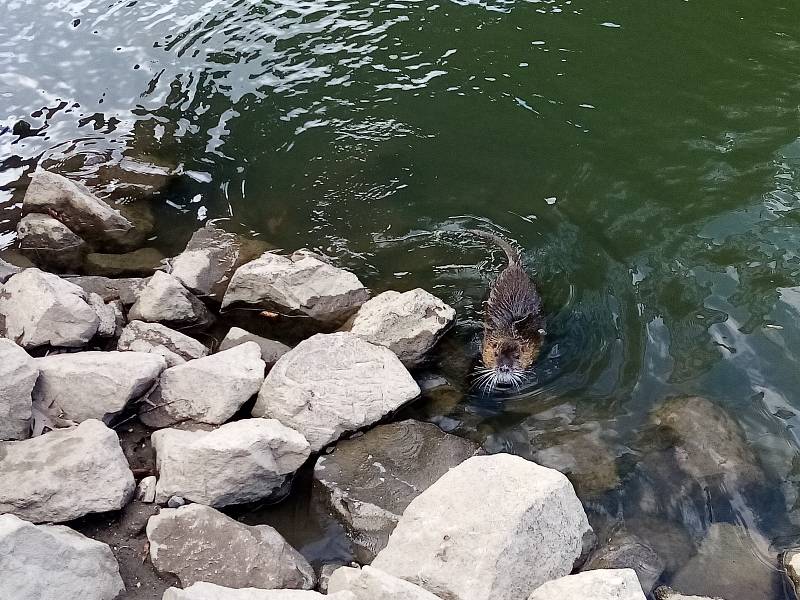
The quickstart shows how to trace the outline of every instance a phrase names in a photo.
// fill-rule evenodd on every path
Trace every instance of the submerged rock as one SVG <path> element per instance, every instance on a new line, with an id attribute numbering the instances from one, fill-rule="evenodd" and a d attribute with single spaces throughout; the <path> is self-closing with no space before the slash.
<path id="1" fill-rule="evenodd" d="M 83 257 L 87 249 L 86 243 L 66 226 L 55 218 L 42 214 L 31 213 L 23 217 L 18 224 L 17 231 L 20 251 L 31 259 L 38 265 L 56 269 L 60 271 L 68 271 L 78 269 L 83 261 Z"/>
<path id="2" fill-rule="evenodd" d="M 81 276 L 77 277 L 70 277 L 65 280 L 80 287 L 88 294 L 97 293 L 105 302 L 120 301 L 124 307 L 129 307 L 136 302 L 141 292 L 150 280 L 146 278 L 127 278 L 113 279 L 105 277 L 95 276 Z"/>
<path id="3" fill-rule="evenodd" d="M 265 362 L 268 370 L 276 363 L 279 358 L 291 350 L 289 346 L 276 341 L 258 336 L 238 327 L 232 327 L 222 341 L 218 350 L 223 351 L 238 345 L 248 342 L 254 342 L 258 344 L 261 349 L 262 358 Z"/>
<path id="4" fill-rule="evenodd" d="M 77 422 L 93 419 L 109 422 L 111 418 L 121 412 L 130 401 L 140 397 L 151 388 L 166 367 L 164 359 L 159 355 L 134 352 L 100 352 L 90 351 L 86 352 L 53 355 L 35 359 L 40 374 L 33 392 L 34 402 L 42 411 L 54 416 Z"/>
<path id="5" fill-rule="evenodd" d="M 371 566 L 421 586 L 439 596 L 459 600 L 516 600 L 524 598 L 543 583 L 570 574 L 592 532 L 580 502 L 567 478 L 558 472 L 508 454 L 473 457 L 452 469 L 410 503 L 390 537 L 387 547 L 377 555 Z"/>
<path id="6" fill-rule="evenodd" d="M 652 590 L 659 579 L 665 568 L 665 563 L 654 549 L 636 536 L 631 534 L 623 529 L 618 529 L 599 547 L 594 550 L 584 565 L 581 570 L 586 571 L 604 569 L 634 569 L 643 590 L 648 593 Z"/>
<path id="7" fill-rule="evenodd" d="M 32 398 L 31 394 L 39 373 L 36 363 L 27 353 L 12 341 L 5 339 L 0 339 L 0 440 L 22 440 L 30 437 L 31 431 L 31 413 Z"/>
<path id="8" fill-rule="evenodd" d="M 63 522 L 88 514 L 122 509 L 130 500 L 135 488 L 134 479 L 120 445 L 116 433 L 97 420 L 88 420 L 76 427 L 54 431 L 29 440 L 0 443 L 0 514 L 10 513 L 34 522 Z"/>
<path id="9" fill-rule="evenodd" d="M 314 453 L 344 434 L 372 424 L 420 395 L 419 387 L 396 356 L 386 348 L 368 343 L 351 333 L 340 332 L 333 334 L 318 334 L 302 342 L 278 361 L 266 377 L 253 410 L 253 416 L 274 418 L 304 434 Z"/>
<path id="10" fill-rule="evenodd" d="M 114 555 L 108 545 L 91 539 L 65 526 L 47 525 L 35 525 L 10 514 L 0 515 L 0 598 L 11 600 L 61 600 L 70 599 L 95 600 L 113 600 L 125 590 Z"/>
<path id="11" fill-rule="evenodd" d="M 365 565 L 362 569 L 343 567 L 339 568 L 332 574 L 328 583 L 328 589 L 329 593 L 348 591 L 352 592 L 357 600 L 439 600 L 436 596 L 424 589 L 407 581 L 394 577 L 375 568 Z"/>
<path id="12" fill-rule="evenodd" d="M 176 366 L 190 360 L 205 357 L 208 353 L 208 348 L 193 338 L 158 323 L 148 323 L 141 321 L 131 321 L 122 332 L 117 345 L 117 350 L 125 352 L 142 352 L 156 354 L 165 358 L 168 367 Z"/>
<path id="13" fill-rule="evenodd" d="M 149 280 L 146 286 L 141 290 L 135 303 L 129 311 L 129 319 L 150 322 L 158 322 L 171 327 L 186 327 L 207 325 L 213 321 L 213 317 L 203 303 L 182 286 L 180 282 L 174 277 L 158 270 Z"/>
<path id="14" fill-rule="evenodd" d="M 265 363 L 261 358 L 261 350 L 255 342 L 249 342 L 225 351 L 181 364 L 166 370 L 163 374 L 158 388 L 151 398 L 151 406 L 143 405 L 140 414 L 140 420 L 150 427 L 165 427 L 184 421 L 191 421 L 216 425 L 224 423 L 232 417 L 244 403 L 258 392 L 264 380 Z"/>
<path id="15" fill-rule="evenodd" d="M 290 314 L 302 314 L 326 325 L 339 325 L 352 315 L 369 297 L 369 292 L 353 273 L 335 267 L 307 253 L 297 252 L 290 257 L 267 252 L 257 259 L 245 264 L 237 269 L 225 294 L 222 304 L 223 309 L 236 304 L 246 304 Z"/>
<path id="16" fill-rule="evenodd" d="M 150 518 L 146 528 L 151 561 L 158 572 L 176 575 L 184 587 L 202 581 L 235 588 L 252 587 L 267 589 L 285 588 L 298 589 L 311 589 L 315 583 L 314 572 L 303 556 L 287 543 L 277 531 L 268 525 L 247 526 L 210 507 L 194 504 L 175 509 L 162 509 L 160 513 Z"/>
<path id="17" fill-rule="evenodd" d="M 84 345 L 96 334 L 99 324 L 99 317 L 86 301 L 86 293 L 79 287 L 55 275 L 31 267 L 11 277 L 0 290 L 0 316 L 5 318 L 6 337 L 15 341 L 26 349 L 47 345 L 67 347 L 79 347 Z"/>
<path id="18" fill-rule="evenodd" d="M 378 552 L 384 548 L 390 534 L 410 502 L 451 469 L 477 453 L 480 447 L 470 441 L 444 433 L 435 425 L 408 420 L 401 422 L 379 426 L 354 439 L 339 442 L 331 454 L 318 457 L 314 470 L 315 494 L 322 493 L 336 518 L 342 522 L 356 547 L 356 558 L 361 564 L 370 563 Z"/>
<path id="19" fill-rule="evenodd" d="M 120 254 L 90 253 L 86 256 L 84 267 L 85 272 L 98 276 L 115 277 L 129 277 L 150 276 L 160 267 L 165 256 L 155 248 L 145 247 L 132 252 Z"/>
<path id="20" fill-rule="evenodd" d="M 692 595 L 690 596 L 679 593 L 669 587 L 662 586 L 655 590 L 654 595 L 655 600 L 724 600 L 718 597 L 712 598 L 705 596 L 700 596 Z"/>
<path id="21" fill-rule="evenodd" d="M 218 507 L 264 499 L 280 488 L 289 476 L 303 464 L 310 454 L 308 442 L 298 433 L 274 420 L 262 419 L 247 419 L 229 423 L 209 432 L 165 429 L 154 432 L 151 439 L 156 453 L 156 464 L 159 475 L 156 501 L 163 504 L 171 495 L 180 495 L 191 501 Z"/>
<path id="22" fill-rule="evenodd" d="M 199 582 L 183 590 L 173 587 L 166 590 L 161 600 L 357 600 L 350 592 L 341 592 L 330 595 L 325 595 L 312 591 L 290 590 L 268 590 L 252 588 L 236 589 L 224 587 L 209 583 Z"/>
<path id="23" fill-rule="evenodd" d="M 416 366 L 423 361 L 428 351 L 432 349 L 441 337 L 453 323 L 455 318 L 455 310 L 427 291 L 418 288 L 404 293 L 393 291 L 387 291 L 369 300 L 359 309 L 352 322 L 350 331 L 369 342 L 386 347 L 393 351 L 408 368 Z"/>
<path id="24" fill-rule="evenodd" d="M 573 599 L 612 600 L 647 600 L 640 586 L 635 572 L 631 569 L 604 569 L 589 571 L 556 579 L 545 583 L 536 589 L 530 596 L 528 600 L 562 600 Z"/>

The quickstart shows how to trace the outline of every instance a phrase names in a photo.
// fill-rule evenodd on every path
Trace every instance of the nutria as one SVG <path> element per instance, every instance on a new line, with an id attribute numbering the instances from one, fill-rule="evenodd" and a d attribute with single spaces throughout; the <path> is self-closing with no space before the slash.
<path id="1" fill-rule="evenodd" d="M 539 354 L 545 333 L 543 326 L 542 301 L 530 277 L 524 268 L 519 251 L 508 242 L 494 234 L 478 230 L 471 230 L 470 232 L 499 246 L 507 256 L 508 264 L 492 284 L 484 312 L 484 336 L 482 348 L 483 369 L 479 369 L 475 386 L 489 393 L 498 386 L 518 388 L 525 380 Z"/>

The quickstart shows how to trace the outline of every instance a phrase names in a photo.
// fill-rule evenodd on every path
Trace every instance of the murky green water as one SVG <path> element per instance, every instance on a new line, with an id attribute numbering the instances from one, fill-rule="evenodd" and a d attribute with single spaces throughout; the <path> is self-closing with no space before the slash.
<path id="1" fill-rule="evenodd" d="M 798 412 L 800 408 L 800 227 L 800 5 L 790 1 L 741 2 L 458 1 L 185 1 L 0 0 L 0 133 L 0 225 L 0 248 L 13 244 L 19 199 L 13 184 L 43 158 L 59 164 L 76 154 L 145 153 L 183 166 L 181 181 L 155 200 L 160 221 L 156 245 L 174 253 L 203 219 L 225 219 L 231 228 L 258 233 L 280 247 L 316 246 L 337 257 L 375 290 L 426 287 L 457 307 L 461 321 L 443 347 L 439 363 L 457 389 L 408 411 L 499 448 L 531 456 L 568 436 L 578 436 L 564 461 L 577 452 L 606 457 L 617 480 L 588 487 L 584 497 L 596 523 L 643 520 L 657 514 L 686 531 L 696 548 L 712 520 L 741 524 L 745 548 L 767 562 L 798 538 Z M 483 222 L 521 243 L 546 299 L 551 344 L 528 391 L 500 402 L 462 393 L 476 339 L 481 298 L 501 259 L 461 232 Z M 649 413 L 668 396 L 700 394 L 732 412 L 765 473 L 759 495 L 729 485 L 705 486 L 697 499 L 684 504 L 680 476 L 658 479 L 646 465 L 663 450 L 648 432 Z M 637 530 L 655 537 L 656 526 Z"/>

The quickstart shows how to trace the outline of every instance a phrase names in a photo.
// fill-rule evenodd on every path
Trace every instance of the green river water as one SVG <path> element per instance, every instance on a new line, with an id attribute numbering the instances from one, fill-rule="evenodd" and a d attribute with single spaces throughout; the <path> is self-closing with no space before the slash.
<path id="1" fill-rule="evenodd" d="M 426 288 L 457 308 L 460 321 L 438 352 L 435 368 L 454 384 L 449 396 L 423 400 L 405 412 L 500 449 L 589 472 L 591 482 L 577 486 L 598 530 L 621 521 L 649 540 L 684 540 L 658 549 L 668 558 L 664 581 L 677 577 L 713 522 L 735 523 L 742 551 L 770 572 L 777 554 L 800 540 L 800 438 L 800 15 L 800 2 L 631 1 L 183 0 L 0 0 L 0 250 L 13 244 L 21 197 L 18 184 L 41 160 L 63 165 L 74 155 L 119 157 L 128 148 L 180 166 L 179 182 L 153 200 L 158 220 L 154 244 L 169 255 L 181 249 L 193 230 L 209 218 L 287 249 L 308 246 L 322 250 L 356 273 L 372 290 Z M 475 225 L 493 229 L 518 242 L 546 300 L 549 341 L 533 382 L 518 395 L 486 399 L 469 391 L 466 373 L 476 353 L 481 303 L 490 279 L 502 265 L 500 254 L 463 233 Z M 751 493 L 724 481 L 694 489 L 658 459 L 671 446 L 648 432 L 651 412 L 670 396 L 701 395 L 732 414 L 760 468 L 759 485 Z M 726 600 L 752 597 L 720 585 L 711 567 L 687 592 L 728 594 Z M 311 538 L 303 551 L 322 561 L 328 545 Z M 592 467 L 602 464 L 616 473 L 608 486 Z M 777 576 L 766 575 L 773 598 L 784 598 Z"/>

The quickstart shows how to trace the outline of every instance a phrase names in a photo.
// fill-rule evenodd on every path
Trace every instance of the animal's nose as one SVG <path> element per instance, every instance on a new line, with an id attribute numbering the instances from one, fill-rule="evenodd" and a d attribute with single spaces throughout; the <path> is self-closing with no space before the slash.
<path id="1" fill-rule="evenodd" d="M 507 373 L 511 371 L 511 370 L 510 366 L 506 365 L 500 365 L 499 368 L 500 371 L 504 373 Z"/>

